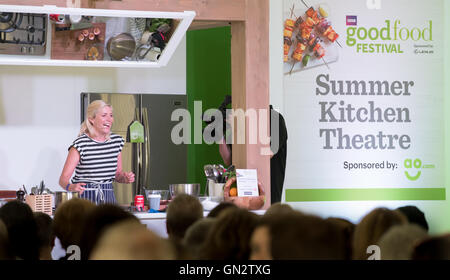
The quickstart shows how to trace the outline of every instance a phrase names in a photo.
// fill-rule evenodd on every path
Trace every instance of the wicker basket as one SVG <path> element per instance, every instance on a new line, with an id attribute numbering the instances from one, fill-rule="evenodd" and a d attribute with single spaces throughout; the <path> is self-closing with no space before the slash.
<path id="1" fill-rule="evenodd" d="M 34 212 L 42 212 L 47 214 L 51 216 L 53 213 L 52 214 L 53 200 L 53 196 L 49 194 L 45 194 L 47 195 L 27 195 L 26 198 L 26 202 L 31 208 Z"/>

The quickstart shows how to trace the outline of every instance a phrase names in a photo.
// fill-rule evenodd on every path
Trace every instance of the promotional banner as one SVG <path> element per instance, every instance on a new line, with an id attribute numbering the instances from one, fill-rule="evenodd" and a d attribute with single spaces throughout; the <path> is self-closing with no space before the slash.
<path id="1" fill-rule="evenodd" d="M 300 207 L 312 202 L 399 201 L 445 201 L 444 152 L 444 0 L 421 1 L 417 0 L 371 1 L 359 0 L 319 1 L 283 0 L 284 46 L 284 92 L 285 114 L 289 138 L 286 178 L 284 186 L 284 201 Z"/>

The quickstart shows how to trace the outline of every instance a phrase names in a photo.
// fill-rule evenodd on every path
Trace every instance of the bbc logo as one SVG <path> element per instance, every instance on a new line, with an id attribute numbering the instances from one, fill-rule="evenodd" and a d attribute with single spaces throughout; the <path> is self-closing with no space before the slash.
<path id="1" fill-rule="evenodd" d="M 378 10 L 381 9 L 381 0 L 367 0 L 366 3 L 367 8 L 371 10 L 376 10 L 374 9 Z"/>

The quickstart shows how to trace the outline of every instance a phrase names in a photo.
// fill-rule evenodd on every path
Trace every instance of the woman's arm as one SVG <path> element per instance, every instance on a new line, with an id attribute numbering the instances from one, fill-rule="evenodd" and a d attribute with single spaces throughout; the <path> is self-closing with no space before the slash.
<path id="1" fill-rule="evenodd" d="M 118 157 L 117 164 L 117 168 L 116 172 L 115 181 L 119 183 L 130 183 L 134 182 L 135 178 L 135 176 L 133 172 L 123 172 L 122 169 L 122 159 L 121 152 Z"/>
<path id="2" fill-rule="evenodd" d="M 71 147 L 61 174 L 59 181 L 60 186 L 65 190 L 66 190 L 66 186 L 70 183 L 70 179 L 80 159 L 80 155 L 78 151 L 73 147 Z M 81 186 L 86 185 L 83 183 L 80 183 L 76 184 L 72 184 L 70 185 L 68 190 L 71 191 L 78 191 L 81 195 L 85 189 Z"/>

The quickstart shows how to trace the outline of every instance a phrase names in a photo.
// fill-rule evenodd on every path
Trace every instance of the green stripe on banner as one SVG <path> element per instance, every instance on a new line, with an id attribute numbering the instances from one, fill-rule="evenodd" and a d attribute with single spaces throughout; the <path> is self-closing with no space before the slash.
<path id="1" fill-rule="evenodd" d="M 367 188 L 363 189 L 345 188 L 340 189 L 287 189 L 285 192 L 286 202 L 338 201 L 381 201 L 404 200 L 446 200 L 446 188 Z"/>

